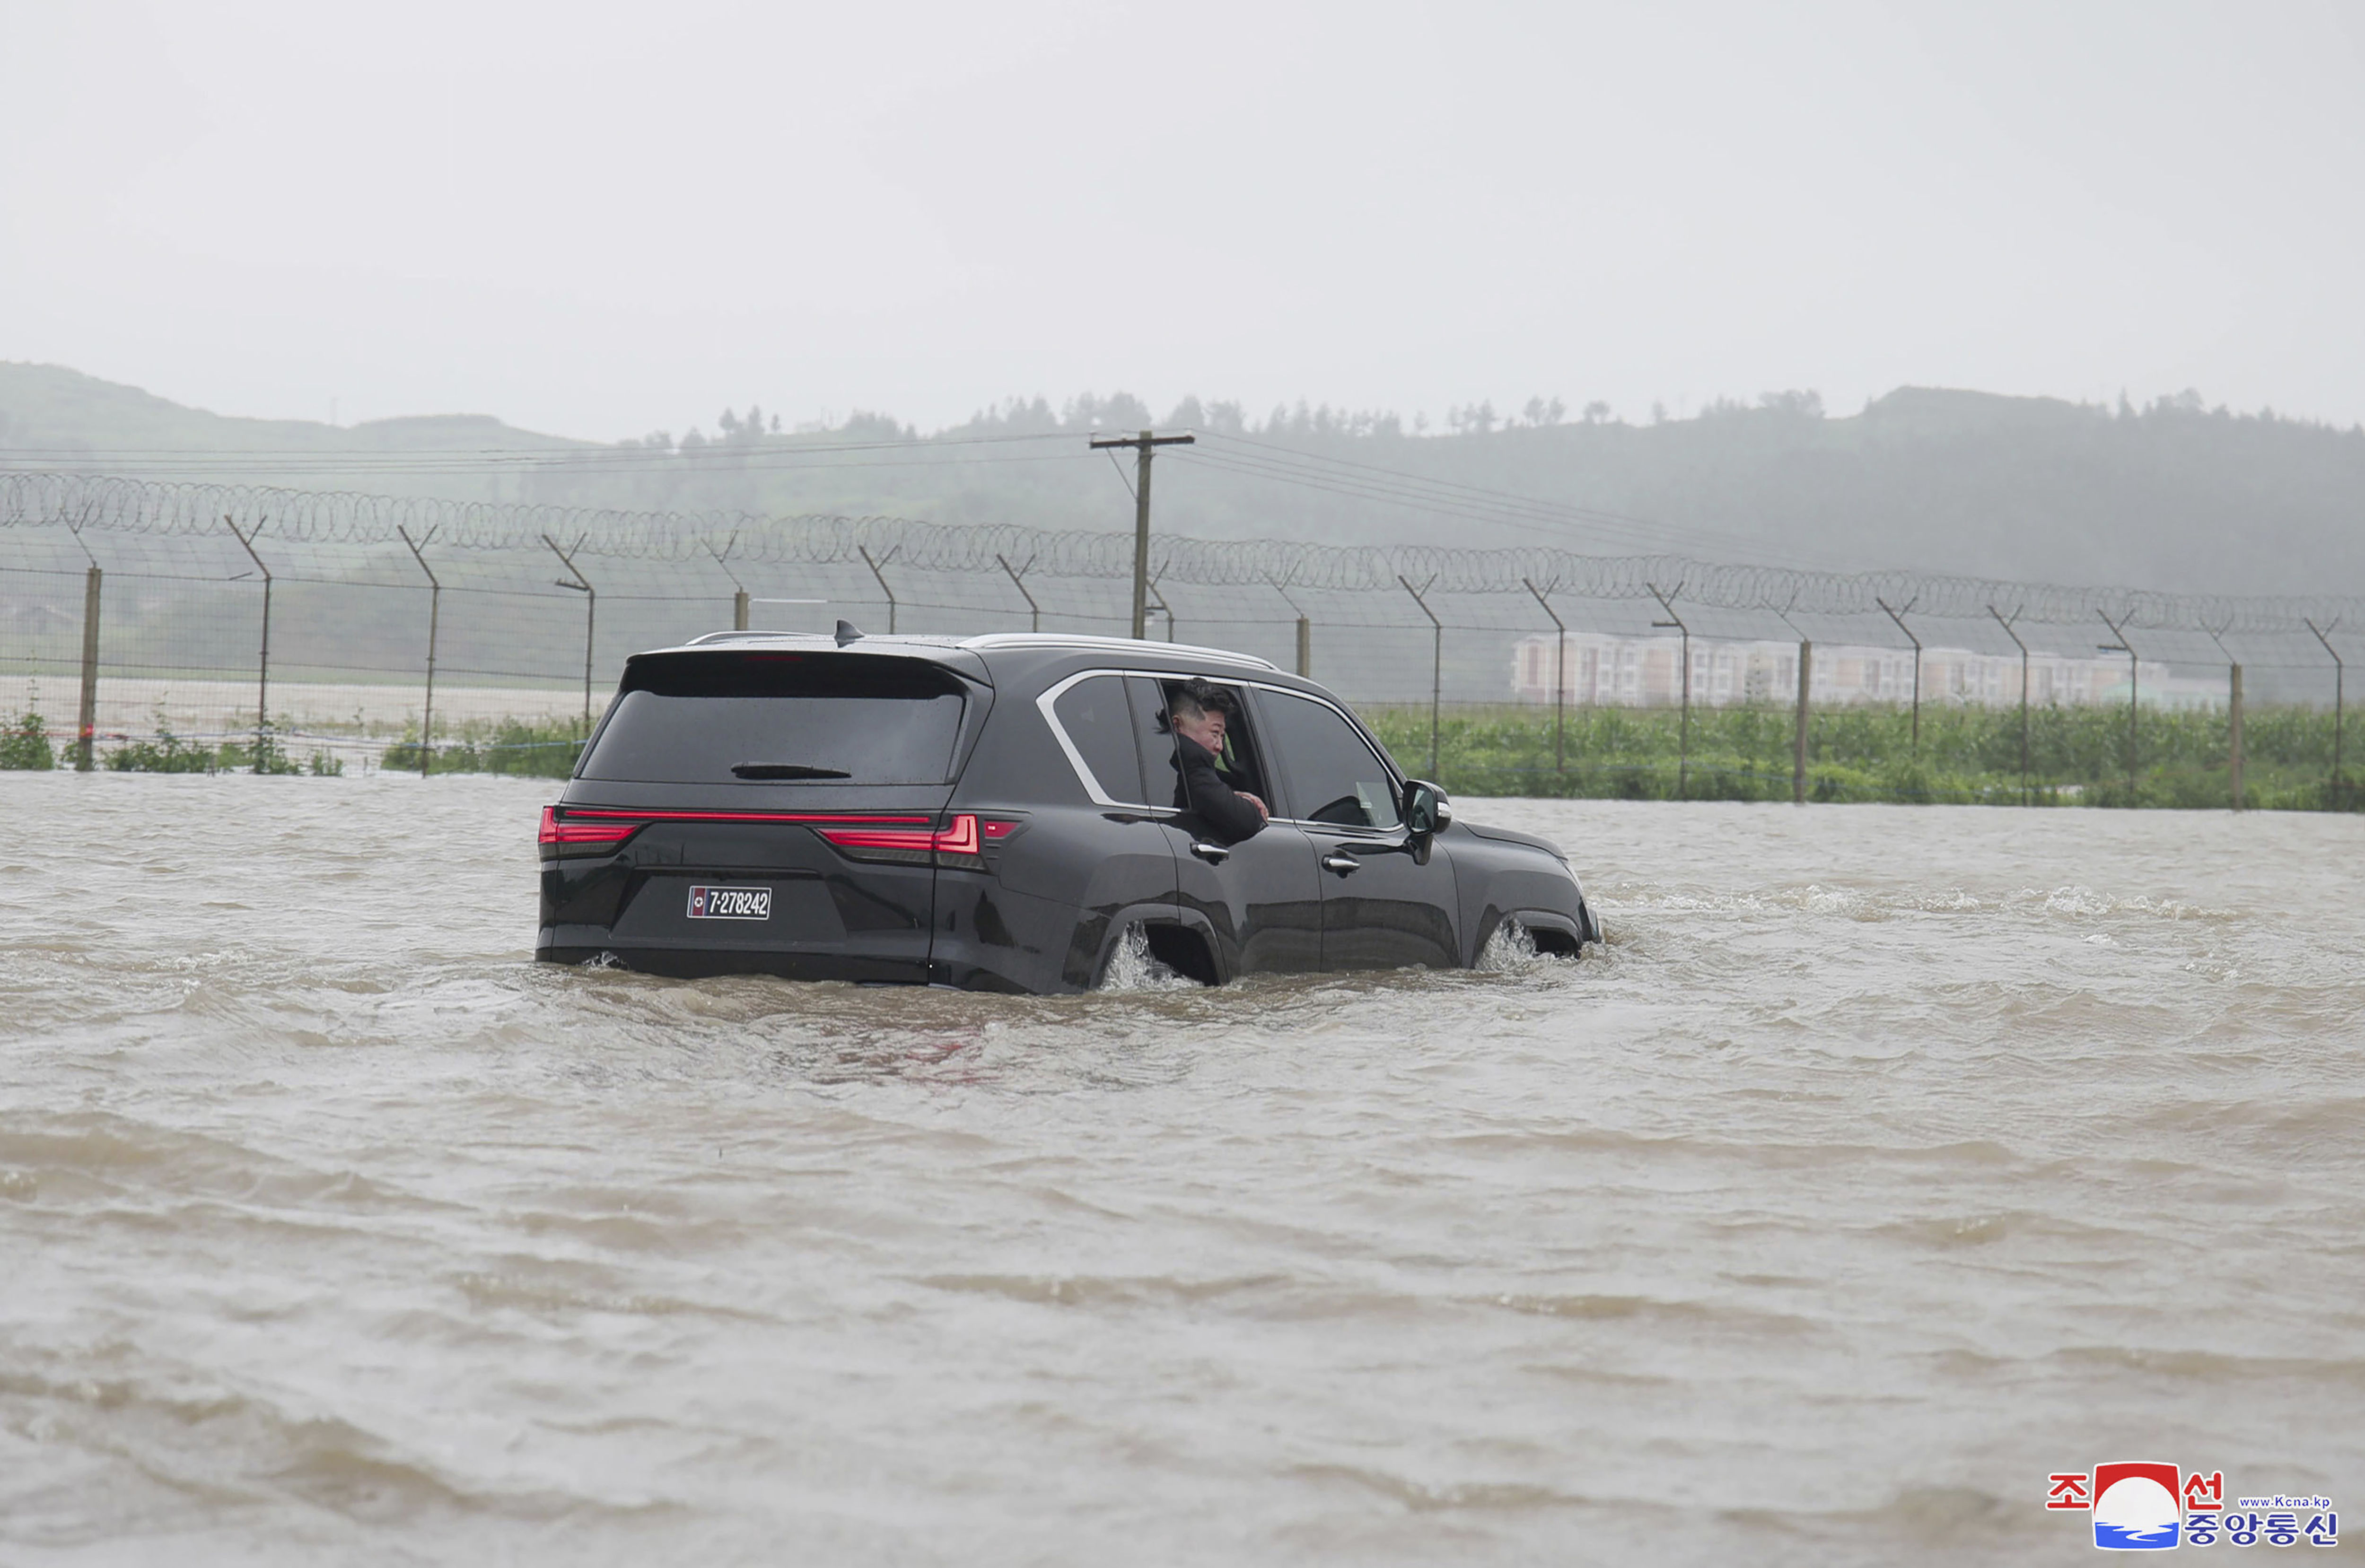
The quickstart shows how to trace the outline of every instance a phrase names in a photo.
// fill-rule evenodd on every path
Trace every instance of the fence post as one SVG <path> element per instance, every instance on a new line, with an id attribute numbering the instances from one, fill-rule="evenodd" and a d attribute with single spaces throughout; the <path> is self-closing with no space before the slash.
<path id="1" fill-rule="evenodd" d="M 1164 600 L 1160 587 L 1165 567 L 1161 566 L 1160 572 L 1149 579 L 1145 588 L 1149 598 L 1146 603 L 1146 610 L 1153 610 L 1166 618 L 1166 641 L 1171 644 L 1176 639 L 1174 614 L 1168 601 Z"/>
<path id="2" fill-rule="evenodd" d="M 1521 580 L 1555 626 L 1557 638 L 1554 668 L 1555 749 L 1556 772 L 1565 773 L 1564 728 L 1566 688 L 1565 677 L 1566 629 L 1562 620 L 1549 604 L 1545 590 L 1539 590 L 1531 580 L 1523 577 Z M 1555 589 L 1558 585 L 1557 578 L 1552 586 Z"/>
<path id="3" fill-rule="evenodd" d="M 556 554 L 575 580 L 571 582 L 558 581 L 555 586 L 585 593 L 587 597 L 587 619 L 583 721 L 587 740 L 590 729 L 594 636 L 596 622 L 596 589 L 576 566 L 569 552 L 563 550 L 545 532 L 542 539 Z M 584 541 L 584 536 L 578 536 L 575 548 L 579 551 Z"/>
<path id="4" fill-rule="evenodd" d="M 1024 570 L 1030 570 L 1037 557 L 1031 554 L 1026 568 L 1014 569 L 1003 555 L 998 553 L 994 556 L 1029 607 L 1030 614 L 1030 633 L 1040 633 L 1040 614 L 1039 606 L 1023 582 Z"/>
<path id="5" fill-rule="evenodd" d="M 701 539 L 701 543 L 716 562 L 718 567 L 733 584 L 734 591 L 733 604 L 734 631 L 749 630 L 751 619 L 751 599 L 747 589 L 727 566 L 727 556 L 735 544 L 737 534 L 735 531 L 718 552 L 708 540 Z"/>
<path id="6" fill-rule="evenodd" d="M 2013 624 L 2022 610 L 2017 606 L 2012 617 L 2007 619 L 1990 603 L 1987 610 L 2014 643 L 2020 653 L 2023 677 L 2020 700 L 2021 743 L 2022 805 L 2026 806 L 2032 802 L 2030 705 L 2030 674 L 2029 651 L 2023 640 L 2019 637 Z"/>
<path id="7" fill-rule="evenodd" d="M 1429 773 L 1430 780 L 1434 781 L 1439 769 L 1441 693 L 1441 655 L 1442 623 L 1426 603 L 1424 594 L 1436 579 L 1433 574 L 1421 589 L 1415 589 L 1407 578 L 1399 574 L 1398 580 L 1430 621 L 1433 628 L 1432 695 L 1432 718 Z"/>
<path id="8" fill-rule="evenodd" d="M 397 531 L 431 584 L 431 620 L 426 667 L 425 704 L 422 714 L 420 743 L 420 776 L 424 778 L 430 775 L 432 757 L 432 720 L 434 675 L 440 622 L 440 581 L 422 557 L 424 544 L 432 542 L 436 528 L 431 527 L 420 541 L 414 543 L 400 524 Z"/>
<path id="9" fill-rule="evenodd" d="M 1671 593 L 1664 593 L 1647 581 L 1645 587 L 1660 603 L 1670 620 L 1652 622 L 1655 629 L 1677 629 L 1681 636 L 1681 711 L 1679 734 L 1678 800 L 1687 800 L 1687 767 L 1691 673 L 1688 629 L 1673 607 L 1673 599 L 1682 591 L 1683 584 L 1679 582 Z"/>
<path id="10" fill-rule="evenodd" d="M 1913 686 L 1911 706 L 1911 753 L 1918 760 L 1919 710 L 1921 705 L 1922 645 L 1903 619 L 1903 614 L 1912 610 L 1918 599 L 1918 596 L 1913 599 L 1910 599 L 1900 609 L 1893 609 L 1883 600 L 1877 598 L 1876 602 L 1889 617 L 1912 645 L 1914 653 Z"/>
<path id="11" fill-rule="evenodd" d="M 2238 812 L 2245 808 L 2245 797 L 2243 777 L 2244 758 L 2242 666 L 2236 661 L 2229 666 L 2229 751 L 2231 809 Z"/>
<path id="12" fill-rule="evenodd" d="M 1311 678 L 1311 622 L 1305 612 L 1288 594 L 1283 582 L 1274 580 L 1268 575 L 1268 580 L 1295 613 L 1295 672 L 1300 678 Z"/>
<path id="13" fill-rule="evenodd" d="M 1807 801 L 1807 774 L 1812 646 L 1810 640 L 1801 639 L 1799 646 L 1794 746 L 1793 804 L 1803 806 Z"/>
<path id="14" fill-rule="evenodd" d="M 269 729 L 267 714 L 269 635 L 274 577 L 252 546 L 252 536 L 259 536 L 261 519 L 257 522 L 253 535 L 241 534 L 230 516 L 225 514 L 224 522 L 247 553 L 263 577 L 263 589 L 259 659 L 258 724 L 253 772 L 263 772 L 266 759 L 264 749 Z"/>
<path id="15" fill-rule="evenodd" d="M 2098 645 L 2100 651 L 2126 653 L 2130 660 L 2130 700 L 2128 734 L 2126 747 L 2126 767 L 2129 807 L 2135 805 L 2138 736 L 2139 668 L 2136 654 L 2124 634 L 2124 627 L 2132 622 L 2131 612 L 2115 623 L 2098 607 L 2098 614 L 2119 639 L 2116 644 Z"/>
<path id="16" fill-rule="evenodd" d="M 2304 622 L 2323 645 L 2336 665 L 2336 696 L 2332 788 L 2332 804 L 2335 811 L 2343 809 L 2344 790 L 2342 768 L 2343 722 L 2345 700 L 2345 663 L 2327 637 L 2328 630 L 2337 630 L 2339 622 L 2337 618 L 2326 628 L 2318 630 L 2312 619 L 2303 618 Z"/>
<path id="17" fill-rule="evenodd" d="M 94 754 L 96 695 L 98 678 L 103 571 L 94 561 L 86 572 L 81 680 L 75 767 L 78 771 L 91 771 L 95 766 Z"/>
<path id="18" fill-rule="evenodd" d="M 900 545 L 889 550 L 884 561 L 874 560 L 865 545 L 857 545 L 858 552 L 872 573 L 887 600 L 890 611 L 889 634 L 896 634 L 898 607 L 896 597 L 884 577 L 881 568 L 884 564 L 891 564 L 900 551 Z"/>

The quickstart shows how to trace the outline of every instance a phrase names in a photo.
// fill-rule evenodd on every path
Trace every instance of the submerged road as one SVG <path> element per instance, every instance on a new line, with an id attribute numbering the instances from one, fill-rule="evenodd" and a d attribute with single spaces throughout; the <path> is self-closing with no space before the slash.
<path id="1" fill-rule="evenodd" d="M 536 781 L 0 775 L 0 1559 L 9 1562 L 1858 1562 L 2088 1561 L 2087 1516 L 2046 1511 L 2048 1474 L 2132 1458 L 2225 1473 L 2228 1493 L 2322 1491 L 2365 1529 L 2364 820 L 2277 814 L 1462 801 L 1464 816 L 1545 833 L 1569 847 L 1612 932 L 1607 953 L 1496 972 L 1312 978 L 1035 1000 L 553 969 L 532 965 Z"/>

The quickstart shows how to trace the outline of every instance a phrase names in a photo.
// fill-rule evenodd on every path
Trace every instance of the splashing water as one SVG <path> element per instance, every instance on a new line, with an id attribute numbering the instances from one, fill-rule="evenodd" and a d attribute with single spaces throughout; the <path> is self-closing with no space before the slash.
<path id="1" fill-rule="evenodd" d="M 1196 983 L 1152 956 L 1145 928 L 1138 923 L 1128 925 L 1111 954 L 1098 991 L 1108 992 L 1144 992 L 1195 989 Z"/>
<path id="2" fill-rule="evenodd" d="M 1480 952 L 1475 968 L 1484 972 L 1502 974 L 1524 974 L 1532 972 L 1552 960 L 1540 954 L 1530 932 L 1519 921 L 1508 919 L 1501 921 Z"/>

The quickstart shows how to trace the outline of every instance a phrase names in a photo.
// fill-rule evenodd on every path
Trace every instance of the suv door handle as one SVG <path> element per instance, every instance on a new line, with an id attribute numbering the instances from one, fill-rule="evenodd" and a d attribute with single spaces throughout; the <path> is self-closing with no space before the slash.
<path id="1" fill-rule="evenodd" d="M 1194 841 L 1190 847 L 1190 852 L 1210 865 L 1220 865 L 1229 857 L 1231 850 L 1227 847 L 1205 841 Z"/>
<path id="2" fill-rule="evenodd" d="M 1323 868 L 1343 876 L 1360 869 L 1360 861 L 1351 855 L 1341 852 L 1334 852 L 1322 857 L 1319 863 Z"/>

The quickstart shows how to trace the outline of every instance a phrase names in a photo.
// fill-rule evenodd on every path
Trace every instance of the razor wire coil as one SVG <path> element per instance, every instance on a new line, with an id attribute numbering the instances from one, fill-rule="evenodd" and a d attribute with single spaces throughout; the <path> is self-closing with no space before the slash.
<path id="1" fill-rule="evenodd" d="M 892 517 L 647 511 L 406 497 L 17 470 L 0 475 L 0 527 L 185 538 L 219 534 L 227 521 L 250 536 L 306 545 L 392 546 L 405 531 L 440 551 L 536 550 L 547 535 L 600 559 L 840 566 L 891 553 L 907 570 L 998 574 L 1002 558 L 1030 559 L 1029 576 L 1104 580 L 1128 577 L 1134 566 L 1130 534 L 1000 524 L 954 525 Z M 2343 596 L 2240 597 L 2009 581 L 1958 575 L 1886 571 L 1855 574 L 1707 562 L 1675 554 L 1596 555 L 1544 546 L 1499 549 L 1212 540 L 1167 535 L 1156 539 L 1151 571 L 1158 579 L 1206 587 L 1271 587 L 1393 595 L 1407 578 L 1449 594 L 1542 594 L 1603 600 L 1642 600 L 1663 591 L 1687 604 L 1735 611 L 1840 617 L 1881 614 L 1883 600 L 1931 619 L 1982 620 L 1993 612 L 2044 625 L 2094 624 L 2099 618 L 2147 630 L 2265 633 L 2365 622 L 2365 599 Z"/>

